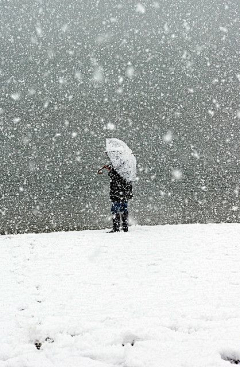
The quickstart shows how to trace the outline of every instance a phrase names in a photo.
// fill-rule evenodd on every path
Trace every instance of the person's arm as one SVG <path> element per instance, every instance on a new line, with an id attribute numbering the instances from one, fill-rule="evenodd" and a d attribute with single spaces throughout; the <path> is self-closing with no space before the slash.
<path id="1" fill-rule="evenodd" d="M 133 197 L 132 187 L 132 183 L 130 182 L 128 182 L 126 186 L 126 198 L 128 199 L 132 199 Z"/>

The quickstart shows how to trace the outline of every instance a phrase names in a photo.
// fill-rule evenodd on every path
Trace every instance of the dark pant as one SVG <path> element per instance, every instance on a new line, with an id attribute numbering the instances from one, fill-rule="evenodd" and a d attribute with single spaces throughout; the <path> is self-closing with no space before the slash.
<path id="1" fill-rule="evenodd" d="M 122 218 L 122 225 L 123 231 L 127 232 L 128 230 L 128 203 L 126 202 L 113 202 L 111 207 L 111 211 L 113 219 L 113 231 L 119 231 L 120 229 L 120 218 Z"/>

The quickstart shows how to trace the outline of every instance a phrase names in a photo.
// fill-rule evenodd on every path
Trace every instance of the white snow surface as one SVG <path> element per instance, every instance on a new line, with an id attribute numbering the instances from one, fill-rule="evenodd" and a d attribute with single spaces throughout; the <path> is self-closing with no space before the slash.
<path id="1" fill-rule="evenodd" d="M 240 224 L 209 224 L 205 225 L 190 225 L 143 227 L 137 226 L 131 227 L 128 233 L 107 234 L 105 230 L 43 234 L 9 235 L 0 237 L 1 268 L 0 298 L 0 367 L 115 367 L 177 367 L 213 367 L 230 366 L 230 360 L 240 360 Z M 39 351 L 35 346 L 36 342 L 42 343 Z"/>

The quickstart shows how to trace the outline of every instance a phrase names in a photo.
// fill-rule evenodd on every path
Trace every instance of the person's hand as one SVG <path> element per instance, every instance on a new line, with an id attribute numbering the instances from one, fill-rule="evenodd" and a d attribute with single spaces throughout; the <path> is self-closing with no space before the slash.
<path id="1" fill-rule="evenodd" d="M 107 169 L 109 172 L 111 169 L 109 165 L 104 165 L 103 169 L 104 168 Z"/>
<path id="2" fill-rule="evenodd" d="M 108 165 L 104 165 L 101 169 L 98 170 L 98 174 L 103 174 L 103 169 L 107 169 L 109 172 L 111 169 L 112 168 Z"/>

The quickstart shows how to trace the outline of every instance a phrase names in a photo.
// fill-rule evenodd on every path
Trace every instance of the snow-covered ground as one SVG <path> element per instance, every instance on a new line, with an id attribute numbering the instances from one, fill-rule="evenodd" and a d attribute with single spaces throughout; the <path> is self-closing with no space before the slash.
<path id="1" fill-rule="evenodd" d="M 129 233 L 108 234 L 103 231 L 93 231 L 5 236 L 0 237 L 1 276 L 0 291 L 0 367 L 110 367 L 114 366 L 131 367 L 172 367 L 180 366 L 191 367 L 230 366 L 229 359 L 240 360 L 240 224 L 209 224 L 147 227 L 131 227 Z M 38 351 L 35 342 L 42 343 Z"/>

